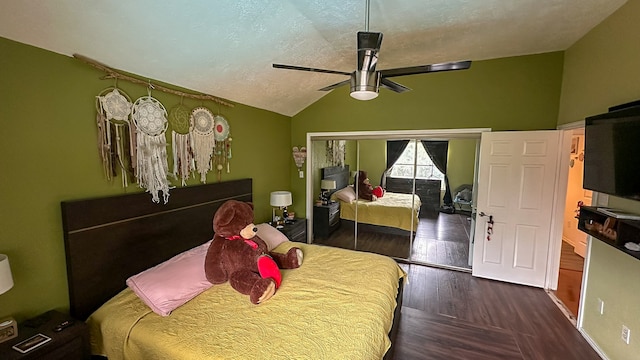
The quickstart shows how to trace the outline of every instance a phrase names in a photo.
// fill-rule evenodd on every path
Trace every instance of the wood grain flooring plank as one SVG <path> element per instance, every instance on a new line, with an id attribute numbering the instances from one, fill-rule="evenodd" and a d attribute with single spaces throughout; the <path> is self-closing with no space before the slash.
<path id="1" fill-rule="evenodd" d="M 410 278 L 405 291 L 395 358 L 404 360 L 419 359 L 577 359 L 594 360 L 599 359 L 597 354 L 542 289 L 472 277 L 467 273 L 415 265 L 403 265 Z"/>

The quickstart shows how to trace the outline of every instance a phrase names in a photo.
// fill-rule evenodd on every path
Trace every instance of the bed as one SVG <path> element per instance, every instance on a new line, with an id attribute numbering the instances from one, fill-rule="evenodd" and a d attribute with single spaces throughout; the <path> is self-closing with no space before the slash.
<path id="1" fill-rule="evenodd" d="M 383 197 L 373 201 L 358 199 L 353 200 L 349 197 L 338 196 L 339 192 L 349 186 L 350 174 L 348 165 L 344 167 L 338 166 L 321 168 L 322 179 L 336 180 L 336 189 L 330 193 L 331 199 L 340 202 L 340 218 L 348 223 L 356 223 L 356 218 L 360 230 L 387 233 L 397 235 L 406 235 L 415 234 L 419 223 L 419 215 L 422 202 L 419 196 L 415 194 L 396 193 L 387 191 Z"/>
<path id="2" fill-rule="evenodd" d="M 252 183 L 250 179 L 232 181 L 174 189 L 167 205 L 152 203 L 148 194 L 140 193 L 103 198 L 62 202 L 62 211 L 71 315 L 87 321 L 91 334 L 92 353 L 112 360 L 130 358 L 175 359 L 301 359 L 334 358 L 391 359 L 400 316 L 404 273 L 392 259 L 374 254 L 300 243 L 284 242 L 274 250 L 285 253 L 291 246 L 299 246 L 305 254 L 305 261 L 299 269 L 283 271 L 283 283 L 274 297 L 259 305 L 252 305 L 246 297 L 236 292 L 227 284 L 210 287 L 166 316 L 160 316 L 149 308 L 125 283 L 127 279 L 190 249 L 204 246 L 212 236 L 211 221 L 216 209 L 228 199 L 252 201 Z"/>

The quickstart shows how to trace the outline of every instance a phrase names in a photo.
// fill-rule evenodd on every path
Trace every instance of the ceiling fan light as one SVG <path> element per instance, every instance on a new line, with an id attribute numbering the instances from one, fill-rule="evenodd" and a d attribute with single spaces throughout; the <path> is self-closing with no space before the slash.
<path id="1" fill-rule="evenodd" d="M 376 98 L 378 95 L 379 86 L 380 82 L 380 76 L 378 72 L 357 71 L 352 74 L 350 86 L 351 87 L 350 96 L 358 100 L 370 100 Z"/>
<path id="2" fill-rule="evenodd" d="M 374 91 L 362 90 L 358 91 L 352 91 L 350 94 L 351 97 L 358 100 L 370 100 L 376 98 L 378 95 L 378 93 Z"/>

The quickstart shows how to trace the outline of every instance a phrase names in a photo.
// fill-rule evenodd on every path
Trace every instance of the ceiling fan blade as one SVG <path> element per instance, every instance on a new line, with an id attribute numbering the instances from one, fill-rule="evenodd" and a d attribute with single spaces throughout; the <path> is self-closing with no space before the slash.
<path id="1" fill-rule="evenodd" d="M 391 77 L 436 72 L 468 69 L 471 65 L 471 61 L 462 61 L 458 62 L 454 62 L 435 64 L 401 68 L 381 70 L 380 72 L 382 77 Z"/>
<path id="2" fill-rule="evenodd" d="M 381 46 L 383 34 L 382 33 L 376 32 L 357 32 L 357 65 L 358 70 L 371 72 L 375 71 L 378 55 Z"/>
<path id="3" fill-rule="evenodd" d="M 335 74 L 346 75 L 350 76 L 352 74 L 351 73 L 339 71 L 322 69 L 305 67 L 288 65 L 278 64 L 272 64 L 274 69 L 275 68 L 292 70 L 296 70 L 312 72 L 326 73 Z"/>
<path id="4" fill-rule="evenodd" d="M 398 93 L 402 93 L 408 91 L 412 90 L 411 89 L 405 86 L 388 79 L 382 77 L 381 82 L 381 87 L 391 90 Z"/>
<path id="5" fill-rule="evenodd" d="M 328 86 L 323 88 L 319 89 L 319 91 L 329 91 L 341 86 L 346 85 L 350 83 L 350 79 L 348 79 L 343 81 L 342 81 Z"/>

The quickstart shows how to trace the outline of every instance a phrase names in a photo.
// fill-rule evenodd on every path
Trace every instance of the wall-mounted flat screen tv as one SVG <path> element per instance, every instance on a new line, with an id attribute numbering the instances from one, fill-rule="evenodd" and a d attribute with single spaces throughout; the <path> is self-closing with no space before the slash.
<path id="1" fill-rule="evenodd" d="M 585 128 L 584 171 L 583 187 L 587 189 L 620 197 L 640 200 L 640 104 L 634 101 L 635 106 L 619 106 L 612 108 L 606 113 L 586 118 Z"/>

